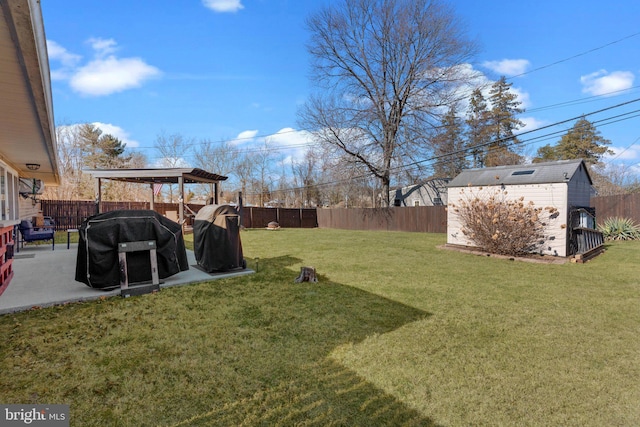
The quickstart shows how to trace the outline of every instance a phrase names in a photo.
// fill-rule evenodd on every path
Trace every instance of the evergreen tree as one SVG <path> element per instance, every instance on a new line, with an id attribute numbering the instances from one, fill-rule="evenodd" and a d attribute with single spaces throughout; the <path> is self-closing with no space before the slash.
<path id="1" fill-rule="evenodd" d="M 130 161 L 132 156 L 123 156 L 127 145 L 123 143 L 119 139 L 109 134 L 103 134 L 101 130 L 92 124 L 86 123 L 80 126 L 79 135 L 84 165 L 89 168 L 124 168 Z"/>
<path id="2" fill-rule="evenodd" d="M 487 145 L 490 140 L 489 129 L 489 113 L 486 101 L 480 89 L 476 88 L 472 93 L 465 122 L 467 126 L 466 136 L 468 148 L 472 158 L 471 165 L 475 168 L 483 167 L 487 149 Z"/>
<path id="3" fill-rule="evenodd" d="M 574 125 L 561 139 L 555 146 L 546 145 L 539 148 L 534 162 L 570 159 L 583 159 L 587 164 L 598 165 L 602 157 L 606 154 L 614 154 L 607 146 L 611 144 L 611 141 L 604 138 L 593 124 L 583 116 Z"/>
<path id="4" fill-rule="evenodd" d="M 485 166 L 494 166 L 521 163 L 522 158 L 517 152 L 516 146 L 520 143 L 514 132 L 524 126 L 523 122 L 516 118 L 516 115 L 524 112 L 524 109 L 520 108 L 521 102 L 517 101 L 517 95 L 511 91 L 512 83 L 507 83 L 506 78 L 503 76 L 491 86 L 489 102 L 490 100 L 491 108 L 489 130 L 492 142 L 490 143 L 487 155 L 485 159 Z"/>
<path id="5" fill-rule="evenodd" d="M 434 168 L 434 176 L 444 178 L 453 178 L 468 166 L 464 150 L 463 127 L 462 120 L 458 117 L 456 106 L 452 105 L 442 120 L 442 124 L 437 133 L 433 139 L 434 153 L 437 158 Z"/>

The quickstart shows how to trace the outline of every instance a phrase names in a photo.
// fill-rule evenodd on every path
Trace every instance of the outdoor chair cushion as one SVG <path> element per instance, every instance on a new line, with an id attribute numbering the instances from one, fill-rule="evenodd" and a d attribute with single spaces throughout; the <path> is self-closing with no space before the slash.
<path id="1" fill-rule="evenodd" d="M 41 240 L 53 240 L 55 232 L 53 228 L 34 228 L 30 220 L 22 220 L 19 226 L 23 241 L 30 242 Z"/>

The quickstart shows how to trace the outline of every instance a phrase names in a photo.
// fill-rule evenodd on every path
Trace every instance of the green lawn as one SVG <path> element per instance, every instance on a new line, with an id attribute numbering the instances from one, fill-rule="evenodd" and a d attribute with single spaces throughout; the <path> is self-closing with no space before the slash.
<path id="1" fill-rule="evenodd" d="M 535 264 L 460 253 L 436 248 L 445 242 L 445 235 L 402 233 L 283 229 L 278 231 L 248 230 L 240 234 L 249 266 L 260 270 L 254 275 L 162 290 L 159 294 L 124 299 L 117 298 L 0 316 L 0 403 L 70 403 L 72 426 L 332 425 L 357 426 L 563 425 L 567 426 L 640 425 L 640 281 L 638 273 L 640 242 L 619 242 L 608 245 L 606 253 L 585 264 Z M 302 265 L 315 266 L 321 278 L 318 284 L 293 284 Z"/>

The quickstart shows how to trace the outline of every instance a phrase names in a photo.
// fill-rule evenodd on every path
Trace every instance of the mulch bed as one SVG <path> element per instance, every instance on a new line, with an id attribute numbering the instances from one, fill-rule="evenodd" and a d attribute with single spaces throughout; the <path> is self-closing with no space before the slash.
<path id="1" fill-rule="evenodd" d="M 533 254 L 525 256 L 511 256 L 488 253 L 477 248 L 448 244 L 438 246 L 439 249 L 444 249 L 473 254 L 480 256 L 483 256 L 516 261 L 551 264 L 563 264 L 569 262 L 571 258 L 556 257 L 547 255 Z"/>

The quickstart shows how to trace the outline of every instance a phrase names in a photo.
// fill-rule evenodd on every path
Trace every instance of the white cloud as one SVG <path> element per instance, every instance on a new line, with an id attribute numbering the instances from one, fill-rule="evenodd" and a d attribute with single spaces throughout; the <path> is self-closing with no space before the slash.
<path id="1" fill-rule="evenodd" d="M 466 76 L 469 80 L 468 84 L 457 89 L 457 98 L 462 100 L 459 106 L 461 110 L 466 112 L 468 107 L 468 102 L 472 93 L 476 88 L 480 88 L 482 94 L 487 102 L 489 109 L 491 107 L 489 102 L 491 87 L 495 82 L 489 78 L 483 73 L 474 69 L 472 65 L 468 64 L 464 64 L 457 67 L 456 71 L 459 75 L 461 79 Z M 517 96 L 517 101 L 521 102 L 520 108 L 529 108 L 531 104 L 529 93 L 518 87 L 511 86 L 510 91 Z"/>
<path id="2" fill-rule="evenodd" d="M 216 12 L 236 12 L 244 8 L 240 0 L 203 0 L 202 2 L 204 6 Z"/>
<path id="3" fill-rule="evenodd" d="M 632 88 L 635 77 L 633 73 L 628 71 L 615 71 L 610 73 L 603 69 L 593 73 L 580 77 L 580 81 L 583 86 L 582 92 L 590 94 L 595 96 L 611 94 L 620 91 Z"/>
<path id="4" fill-rule="evenodd" d="M 80 62 L 82 58 L 81 56 L 70 52 L 56 42 L 51 40 L 47 40 L 47 50 L 50 61 L 55 61 L 60 63 L 62 67 L 54 70 L 52 69 L 50 73 L 52 80 L 65 80 L 69 77 L 74 67 Z"/>
<path id="5" fill-rule="evenodd" d="M 517 95 L 517 101 L 521 102 L 520 106 L 518 107 L 523 108 L 525 109 L 530 107 L 531 105 L 530 96 L 528 92 L 526 92 L 520 88 L 519 88 L 512 86 L 510 91 Z"/>
<path id="6" fill-rule="evenodd" d="M 482 63 L 482 66 L 491 70 L 501 75 L 510 76 L 514 76 L 519 75 L 525 73 L 530 65 L 529 61 L 525 59 L 504 59 L 499 61 L 486 61 Z"/>
<path id="7" fill-rule="evenodd" d="M 77 92 L 83 95 L 96 96 L 102 96 L 124 91 L 130 89 L 139 87 L 147 80 L 160 74 L 160 71 L 155 67 L 149 65 L 139 58 L 117 58 L 113 55 L 105 58 L 95 59 L 77 70 L 70 80 L 71 87 Z"/>
<path id="8" fill-rule="evenodd" d="M 302 160 L 309 146 L 313 143 L 312 134 L 307 131 L 301 131 L 288 127 L 280 130 L 274 134 L 267 137 L 266 140 L 271 147 L 278 147 L 280 148 L 279 152 L 285 156 L 283 163 L 289 163 Z"/>
<path id="9" fill-rule="evenodd" d="M 87 41 L 95 52 L 95 57 L 101 58 L 111 54 L 115 53 L 117 49 L 117 44 L 114 39 L 91 38 Z"/>
<path id="10" fill-rule="evenodd" d="M 253 139 L 258 134 L 258 130 L 247 130 L 238 134 L 237 139 Z"/>
<path id="11" fill-rule="evenodd" d="M 640 145 L 634 144 L 627 148 L 617 147 L 613 146 L 609 147 L 615 154 L 605 154 L 603 158 L 610 159 L 614 159 L 619 161 L 623 161 L 636 160 L 640 159 Z"/>
<path id="12" fill-rule="evenodd" d="M 534 117 L 519 117 L 519 118 L 525 125 L 520 130 L 520 132 L 527 131 L 529 131 L 537 129 L 547 124 L 547 123 L 548 122 L 537 119 Z"/>
<path id="13" fill-rule="evenodd" d="M 101 130 L 105 134 L 110 134 L 119 139 L 124 143 L 125 143 L 127 148 L 135 148 L 140 146 L 139 142 L 130 138 L 130 133 L 116 125 L 98 122 L 94 122 L 93 125 Z"/>
<path id="14" fill-rule="evenodd" d="M 127 149 L 139 147 L 140 143 L 130 137 L 130 133 L 122 128 L 116 125 L 98 122 L 93 122 L 92 125 L 101 130 L 103 134 L 110 134 L 121 140 L 122 142 L 126 144 Z M 58 135 L 58 143 L 72 143 L 75 138 L 76 138 L 82 124 L 78 123 L 76 124 L 56 126 L 56 131 Z"/>
<path id="15" fill-rule="evenodd" d="M 72 89 L 79 94 L 89 96 L 104 96 L 130 89 L 139 87 L 146 81 L 161 74 L 160 70 L 146 63 L 141 58 L 119 58 L 113 54 L 117 51 L 117 43 L 112 39 L 91 38 L 87 41 L 94 53 L 94 59 L 83 65 L 79 66 L 82 56 L 71 53 L 54 41 L 47 40 L 50 61 L 57 61 L 61 63 L 62 67 L 51 72 L 52 80 L 68 80 Z"/>
<path id="16" fill-rule="evenodd" d="M 233 146 L 250 143 L 253 142 L 258 133 L 258 130 L 246 130 L 241 132 L 237 135 L 235 139 L 229 141 L 229 144 Z"/>
<path id="17" fill-rule="evenodd" d="M 82 57 L 79 55 L 71 53 L 64 48 L 56 42 L 52 40 L 47 40 L 47 51 L 50 59 L 60 61 L 63 66 L 67 66 L 71 67 L 76 65 L 80 61 Z"/>

